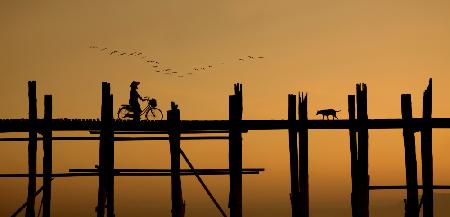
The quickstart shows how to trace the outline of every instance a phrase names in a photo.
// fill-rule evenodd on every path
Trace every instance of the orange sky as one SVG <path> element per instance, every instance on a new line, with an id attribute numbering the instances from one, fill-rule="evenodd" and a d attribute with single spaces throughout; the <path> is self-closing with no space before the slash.
<path id="1" fill-rule="evenodd" d="M 353 1 L 208 1 L 204 0 L 184 1 L 175 0 L 157 1 L 42 1 L 29 3 L 0 1 L 0 72 L 2 76 L 0 83 L 0 118 L 27 118 L 27 80 L 36 80 L 38 89 L 38 113 L 42 117 L 43 94 L 54 94 L 54 117 L 81 118 L 98 118 L 100 113 L 101 81 L 111 82 L 115 108 L 128 101 L 129 83 L 133 80 L 141 80 L 140 93 L 156 98 L 162 110 L 167 110 L 172 100 L 180 105 L 182 119 L 228 119 L 228 95 L 232 94 L 233 82 L 243 82 L 244 108 L 244 119 L 285 119 L 287 115 L 287 94 L 306 90 L 309 95 L 309 117 L 313 119 L 316 110 L 324 108 L 342 109 L 339 118 L 347 118 L 347 94 L 354 94 L 356 82 L 368 83 L 368 118 L 400 118 L 400 93 L 412 93 L 413 113 L 418 118 L 421 114 L 422 92 L 426 87 L 429 77 L 433 77 L 433 117 L 450 117 L 450 104 L 448 99 L 450 76 L 450 2 L 442 0 L 418 1 Z M 244 177 L 244 213 L 248 216 L 290 216 L 287 132 L 282 131 L 251 132 L 244 136 L 244 167 L 264 167 L 268 170 L 259 176 Z M 331 131 L 318 130 L 310 132 L 310 172 L 312 216 L 320 217 L 333 210 L 340 210 L 348 216 L 350 191 L 348 133 L 342 130 Z M 148 212 L 164 215 L 170 215 L 170 183 L 168 178 L 119 178 L 117 190 L 117 216 L 147 216 Z M 404 182 L 402 130 L 381 131 L 370 131 L 370 171 L 372 184 L 400 184 Z M 75 216 L 94 216 L 97 183 L 93 177 L 65 180 L 55 180 L 53 208 L 56 215 L 65 215 L 70 208 Z M 163 168 L 169 165 L 168 145 L 163 142 L 116 143 L 116 168 Z M 65 172 L 70 168 L 91 168 L 97 161 L 97 143 L 54 142 L 54 171 Z M 209 142 L 188 142 L 181 144 L 197 168 L 227 167 L 227 143 L 223 141 Z M 188 216 L 220 216 L 193 178 L 183 178 Z M 447 173 L 450 163 L 447 156 L 450 138 L 445 130 L 434 130 L 434 151 L 435 183 L 450 184 L 450 177 Z M 0 155 L 0 173 L 26 171 L 26 143 L 2 143 Z M 0 180 L 0 191 L 5 193 L 10 200 L 0 202 L 0 216 L 10 215 L 24 200 L 26 195 L 26 179 Z M 181 74 L 194 73 L 181 78 L 155 72 L 151 65 L 136 57 L 109 55 L 88 47 L 92 45 L 128 52 L 138 51 L 158 60 L 165 67 L 175 69 Z M 228 177 L 207 177 L 206 181 L 224 207 L 227 203 Z M 372 193 L 372 207 L 390 195 L 401 209 L 402 192 Z M 192 67 L 213 65 L 213 70 L 196 72 Z M 68 207 L 64 199 L 73 198 L 78 201 L 76 207 Z M 247 55 L 266 57 L 251 61 Z M 155 189 L 150 186 L 150 182 L 163 187 Z"/>

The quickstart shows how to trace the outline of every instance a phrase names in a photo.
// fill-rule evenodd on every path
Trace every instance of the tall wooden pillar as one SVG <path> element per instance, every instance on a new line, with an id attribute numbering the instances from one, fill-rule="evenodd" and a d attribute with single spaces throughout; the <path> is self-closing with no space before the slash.
<path id="1" fill-rule="evenodd" d="M 109 94 L 107 97 L 108 99 L 105 110 L 106 110 L 106 117 L 104 122 L 105 136 L 105 169 L 106 185 L 107 217 L 115 217 L 114 204 L 114 146 L 114 135 L 113 126 L 114 122 L 113 115 L 113 95 Z"/>
<path id="2" fill-rule="evenodd" d="M 419 217 L 418 196 L 417 169 L 415 146 L 414 129 L 404 126 L 403 131 L 405 154 L 406 178 L 407 186 L 406 215 L 406 217 Z M 402 119 L 406 122 L 412 120 L 411 95 L 409 94 L 402 94 L 401 99 Z"/>
<path id="3" fill-rule="evenodd" d="M 171 104 L 171 109 L 167 113 L 167 118 L 169 130 L 169 136 L 171 159 L 171 187 L 172 209 L 172 217 L 184 217 L 185 210 L 185 206 L 183 201 L 182 192 L 180 173 L 180 126 L 180 111 L 177 106 L 173 101 Z"/>
<path id="4" fill-rule="evenodd" d="M 229 142 L 229 157 L 230 179 L 230 196 L 229 200 L 230 216 L 233 217 L 242 217 L 242 130 L 240 126 L 240 122 L 242 119 L 242 112 L 243 108 L 242 99 L 242 84 L 234 84 L 234 95 L 229 96 L 229 119 L 230 123 Z"/>
<path id="5" fill-rule="evenodd" d="M 98 217 L 104 217 L 106 204 L 108 201 L 108 217 L 114 215 L 113 211 L 114 207 L 114 194 L 110 190 L 114 188 L 113 185 L 114 174 L 113 173 L 114 168 L 113 164 L 114 152 L 113 132 L 112 107 L 112 97 L 110 93 L 110 84 L 106 82 L 102 82 L 102 94 L 101 117 L 101 126 L 99 150 L 99 163 L 98 167 L 99 177 L 98 204 L 96 209 Z"/>
<path id="6" fill-rule="evenodd" d="M 350 128 L 349 131 L 350 152 L 351 158 L 351 169 L 352 187 L 351 200 L 352 212 L 352 216 L 355 217 L 359 217 L 360 215 L 358 211 L 359 206 L 360 208 L 359 202 L 358 185 L 359 181 L 358 176 L 358 161 L 357 154 L 358 156 L 357 147 L 357 141 L 356 128 Z M 355 111 L 355 95 L 348 95 L 348 106 L 349 120 L 351 121 L 355 121 L 356 112 Z"/>
<path id="7" fill-rule="evenodd" d="M 289 149 L 290 169 L 290 173 L 291 177 L 290 182 L 291 188 L 291 192 L 290 196 L 291 200 L 292 217 L 296 217 L 300 216 L 299 187 L 299 172 L 298 168 L 299 164 L 298 158 L 297 139 L 296 113 L 296 96 L 292 94 L 288 94 L 288 116 L 289 126 L 288 133 Z"/>
<path id="8" fill-rule="evenodd" d="M 52 95 L 44 95 L 44 120 L 43 143 L 43 150 L 44 154 L 43 161 L 43 198 L 42 196 L 43 204 L 43 217 L 50 217 L 51 213 L 51 192 L 52 170 Z"/>
<path id="9" fill-rule="evenodd" d="M 432 111 L 432 79 L 430 79 L 428 86 L 424 93 L 423 98 L 423 119 L 426 123 L 421 132 L 421 145 L 422 167 L 423 193 L 423 217 L 433 217 L 433 166 L 432 143 L 432 129 L 431 125 Z"/>
<path id="10" fill-rule="evenodd" d="M 308 128 L 301 128 L 298 133 L 299 137 L 299 187 L 300 217 L 309 217 L 309 171 L 308 140 Z M 299 101 L 298 108 L 300 125 L 305 127 L 305 123 L 308 119 L 307 112 L 307 95 L 302 93 L 301 96 L 299 94 Z"/>
<path id="11" fill-rule="evenodd" d="M 35 203 L 36 181 L 36 163 L 37 141 L 37 110 L 36 87 L 36 81 L 29 81 L 28 84 L 29 109 L 29 124 L 30 128 L 29 133 L 28 156 L 28 161 L 29 179 L 28 188 L 27 205 L 25 217 L 35 217 Z"/>
<path id="12" fill-rule="evenodd" d="M 358 168 L 359 172 L 358 183 L 359 191 L 358 189 L 359 199 L 360 211 L 362 217 L 369 217 L 369 189 L 368 156 L 368 133 L 367 122 L 368 118 L 367 109 L 367 88 L 366 84 L 357 84 L 356 90 L 357 106 L 357 116 L 359 124 L 358 133 Z"/>

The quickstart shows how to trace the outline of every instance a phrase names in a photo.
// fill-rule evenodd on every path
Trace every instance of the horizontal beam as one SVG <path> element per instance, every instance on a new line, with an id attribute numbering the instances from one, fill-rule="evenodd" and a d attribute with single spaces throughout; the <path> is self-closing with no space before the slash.
<path id="1" fill-rule="evenodd" d="M 168 169 L 114 169 L 115 172 L 165 172 L 169 172 L 172 170 Z M 196 170 L 188 169 L 180 169 L 180 172 L 194 172 L 196 171 L 200 173 L 205 172 L 229 172 L 229 169 L 194 169 Z M 96 172 L 99 170 L 97 169 L 69 169 L 69 172 Z M 244 168 L 243 167 L 242 172 L 260 172 L 264 171 L 264 168 Z"/>
<path id="2" fill-rule="evenodd" d="M 250 130 L 283 130 L 294 127 L 298 129 L 354 129 L 362 127 L 370 129 L 400 129 L 404 127 L 410 127 L 418 129 L 422 127 L 441 128 L 450 128 L 450 118 L 434 118 L 430 120 L 424 120 L 420 118 L 415 118 L 410 120 L 396 119 L 370 119 L 365 121 L 359 120 L 300 120 L 291 122 L 287 120 L 247 120 L 237 121 L 243 132 Z M 94 120 L 66 119 L 54 119 L 51 126 L 53 131 L 93 131 L 101 129 L 100 121 Z M 167 121 L 141 121 L 137 123 L 134 121 L 128 121 L 116 120 L 114 123 L 114 131 L 153 131 L 158 132 L 167 131 L 168 128 Z M 215 131 L 222 130 L 229 130 L 231 123 L 227 120 L 187 120 L 181 121 L 180 130 L 185 131 L 192 131 L 211 130 Z M 10 119 L 6 120 L 2 119 L 0 122 L 0 132 L 28 132 L 30 128 L 28 119 Z M 43 129 L 44 123 L 42 119 L 37 120 L 37 129 Z"/>
<path id="3" fill-rule="evenodd" d="M 126 141 L 157 140 L 169 140 L 169 137 L 114 137 L 114 141 Z M 52 140 L 59 141 L 83 141 L 100 140 L 100 137 L 52 137 Z M 209 136 L 195 137 L 191 136 L 193 137 L 180 137 L 180 140 L 228 140 L 228 137 L 224 136 Z M 0 142 L 23 141 L 29 141 L 29 138 L 22 137 L 20 138 L 0 138 Z M 40 141 L 44 139 L 42 138 L 38 138 L 36 139 Z"/>
<path id="4" fill-rule="evenodd" d="M 407 189 L 407 186 L 405 185 L 397 185 L 395 186 L 369 186 L 369 190 L 398 190 Z M 435 185 L 434 184 L 433 189 L 450 189 L 450 186 L 442 185 Z M 419 184 L 418 189 L 423 189 L 423 186 Z"/>
<path id="5" fill-rule="evenodd" d="M 184 130 L 186 131 L 181 131 L 181 134 L 212 134 L 229 133 L 229 131 L 227 130 Z M 115 131 L 114 134 L 157 134 L 168 134 L 168 131 Z M 89 131 L 90 134 L 100 134 L 100 131 L 96 130 L 92 131 Z"/>
<path id="6" fill-rule="evenodd" d="M 116 172 L 115 171 L 114 176 L 171 176 L 171 172 Z M 50 176 L 53 177 L 78 177 L 93 176 L 97 176 L 100 174 L 97 172 L 70 172 L 68 173 L 54 173 Z M 207 172 L 196 172 L 198 173 L 190 172 L 181 172 L 180 175 L 183 176 L 193 176 L 197 174 L 202 175 L 229 175 L 229 172 L 225 171 L 221 172 L 216 172 L 210 171 L 212 172 L 205 171 Z M 27 178 L 31 175 L 27 174 L 19 174 L 15 173 L 17 174 L 0 174 L 0 178 Z M 259 171 L 243 171 L 242 174 L 258 174 L 261 172 Z M 43 174 L 36 174 L 36 177 L 43 177 Z"/>

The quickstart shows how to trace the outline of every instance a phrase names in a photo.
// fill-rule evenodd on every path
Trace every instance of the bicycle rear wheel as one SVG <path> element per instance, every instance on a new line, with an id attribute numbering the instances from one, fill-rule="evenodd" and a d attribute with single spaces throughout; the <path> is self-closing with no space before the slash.
<path id="1" fill-rule="evenodd" d="M 157 108 L 152 108 L 147 112 L 146 117 L 146 119 L 149 120 L 162 120 L 163 118 L 163 114 L 161 110 Z"/>
<path id="2" fill-rule="evenodd" d="M 128 109 L 127 109 L 123 107 L 121 108 L 120 108 L 117 114 L 118 114 L 118 119 L 123 119 L 130 116 L 127 114 L 129 113 Z"/>

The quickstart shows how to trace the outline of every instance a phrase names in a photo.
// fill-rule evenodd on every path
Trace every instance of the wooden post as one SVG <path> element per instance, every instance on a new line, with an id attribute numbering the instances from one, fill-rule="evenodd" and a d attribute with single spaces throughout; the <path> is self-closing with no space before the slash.
<path id="1" fill-rule="evenodd" d="M 180 111 L 177 106 L 173 101 L 171 104 L 171 109 L 167 113 L 167 117 L 169 128 L 169 136 L 171 159 L 171 187 L 172 209 L 172 217 L 184 217 L 185 209 L 185 205 L 183 200 L 182 193 L 180 174 L 180 127 Z"/>
<path id="2" fill-rule="evenodd" d="M 43 204 L 43 217 L 50 217 L 51 213 L 51 192 L 52 170 L 52 112 L 52 95 L 44 95 L 44 121 L 45 127 L 43 133 L 43 150 L 44 154 L 43 161 L 43 198 L 42 196 Z"/>
<path id="3" fill-rule="evenodd" d="M 96 210 L 97 212 L 97 217 L 104 217 L 105 212 L 106 198 L 107 191 L 108 189 L 106 185 L 107 181 L 108 159 L 106 154 L 108 149 L 108 118 L 108 107 L 110 99 L 110 84 L 106 82 L 102 82 L 102 94 L 101 117 L 101 127 L 99 149 L 99 163 L 98 167 L 99 175 L 98 203 Z"/>
<path id="4" fill-rule="evenodd" d="M 292 217 L 298 217 L 300 212 L 299 207 L 300 209 L 299 200 L 299 176 L 298 163 L 297 136 L 297 127 L 295 123 L 296 119 L 296 96 L 292 94 L 288 94 L 288 117 L 289 125 L 288 134 L 289 148 L 290 164 L 291 186 L 291 192 L 290 196 L 291 200 Z"/>
<path id="5" fill-rule="evenodd" d="M 349 131 L 350 152 L 351 156 L 351 169 L 352 187 L 351 200 L 352 212 L 352 216 L 355 217 L 359 217 L 360 215 L 358 211 L 359 206 L 358 201 L 359 203 L 358 184 L 359 183 L 358 176 L 357 145 L 356 129 L 352 127 Z M 348 95 L 348 106 L 349 120 L 354 121 L 355 119 L 356 114 L 355 109 L 355 95 Z"/>
<path id="6" fill-rule="evenodd" d="M 423 98 L 423 118 L 426 124 L 422 129 L 421 134 L 421 146 L 422 168 L 423 192 L 423 217 L 433 217 L 433 167 L 432 144 L 432 129 L 430 125 L 431 120 L 432 116 L 432 79 L 430 79 L 428 86 L 424 93 Z"/>
<path id="7" fill-rule="evenodd" d="M 229 152 L 230 186 L 230 196 L 229 200 L 230 216 L 233 217 L 242 217 L 242 151 L 242 130 L 240 127 L 240 122 L 242 119 L 242 111 L 243 107 L 242 100 L 242 84 L 234 84 L 234 95 L 229 96 L 229 118 L 230 122 L 229 143 Z"/>
<path id="8" fill-rule="evenodd" d="M 406 212 L 406 217 L 419 217 L 418 196 L 417 171 L 416 155 L 415 148 L 414 129 L 405 126 L 403 129 L 404 144 L 405 150 L 405 157 L 406 175 L 407 189 Z M 410 94 L 402 94 L 401 99 L 402 118 L 405 122 L 412 119 L 411 96 Z"/>
<path id="9" fill-rule="evenodd" d="M 29 81 L 28 84 L 29 109 L 29 121 L 30 127 L 29 134 L 28 157 L 29 180 L 28 187 L 27 205 L 25 217 L 35 217 L 35 203 L 36 181 L 36 163 L 37 141 L 37 110 L 36 87 L 36 81 Z"/>
<path id="10" fill-rule="evenodd" d="M 105 171 L 106 183 L 107 213 L 107 217 L 115 217 L 114 210 L 114 135 L 113 126 L 114 122 L 113 115 L 113 95 L 109 94 L 108 99 L 105 110 L 106 110 L 106 117 L 104 122 L 105 136 Z"/>
<path id="11" fill-rule="evenodd" d="M 358 131 L 358 167 L 359 171 L 358 174 L 359 188 L 358 192 L 359 196 L 359 201 L 361 216 L 364 217 L 369 217 L 369 186 L 368 159 L 368 129 L 366 123 L 368 119 L 367 108 L 367 88 L 366 84 L 357 84 L 356 93 L 357 91 L 357 117 L 360 124 Z"/>
<path id="12" fill-rule="evenodd" d="M 305 128 L 300 129 L 298 134 L 299 136 L 299 193 L 300 191 L 299 198 L 299 208 L 301 217 L 309 217 L 309 171 L 308 140 L 308 130 L 309 129 Z M 303 121 L 308 121 L 307 110 L 307 94 L 303 95 L 303 92 L 299 97 L 299 103 L 298 108 L 300 124 L 304 126 Z"/>

